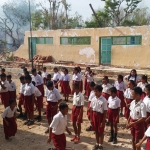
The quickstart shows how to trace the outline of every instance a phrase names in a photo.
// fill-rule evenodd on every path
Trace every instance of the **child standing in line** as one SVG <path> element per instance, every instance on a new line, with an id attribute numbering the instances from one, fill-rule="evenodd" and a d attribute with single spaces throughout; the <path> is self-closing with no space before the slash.
<path id="1" fill-rule="evenodd" d="M 82 74 L 80 66 L 76 67 L 78 68 L 78 72 L 79 78 L 80 82 L 79 80 L 80 84 L 80 90 L 81 94 L 83 90 L 83 85 Z"/>
<path id="2" fill-rule="evenodd" d="M 42 77 L 44 82 L 44 85 L 46 85 L 46 82 L 48 73 L 46 72 L 47 68 L 45 67 L 43 67 Z"/>
<path id="3" fill-rule="evenodd" d="M 110 90 L 109 90 L 112 86 L 113 85 L 109 84 L 109 80 L 108 76 L 104 76 L 102 80 L 102 84 L 103 82 L 102 87 L 103 88 L 102 93 L 103 97 L 107 98 L 106 99 L 107 101 L 110 95 Z"/>
<path id="4" fill-rule="evenodd" d="M 54 116 L 52 121 L 49 127 L 49 136 L 47 142 L 48 143 L 50 143 L 52 138 L 54 145 L 56 149 L 57 150 L 67 150 L 66 145 L 66 137 L 64 133 L 66 130 L 70 136 L 71 134 L 71 133 L 68 128 L 67 125 L 67 119 L 68 109 L 68 105 L 64 103 L 60 103 L 59 108 L 59 112 Z"/>
<path id="5" fill-rule="evenodd" d="M 1 74 L 5 74 L 5 69 L 3 67 L 1 70 Z"/>
<path id="6" fill-rule="evenodd" d="M 90 95 L 88 99 L 88 103 L 87 112 L 88 120 L 91 121 L 90 116 L 90 105 L 92 100 L 95 96 L 95 94 L 94 90 L 95 84 L 94 82 L 91 82 L 90 85 L 91 92 Z M 92 131 L 92 122 L 90 125 L 86 130 L 87 131 Z"/>
<path id="7" fill-rule="evenodd" d="M 16 105 L 16 101 L 12 99 L 10 99 L 9 104 L 9 105 L 4 111 L 2 115 L 3 121 L 4 131 L 5 135 L 5 139 L 8 140 L 9 140 L 9 137 L 14 136 L 15 136 L 15 135 L 17 131 L 17 127 L 16 120 L 15 115 L 16 117 L 16 109 L 17 111 Z"/>
<path id="8" fill-rule="evenodd" d="M 1 74 L 0 88 L 0 90 L 2 105 L 3 103 L 5 108 L 9 106 L 9 91 L 8 93 L 9 84 L 7 80 L 6 79 L 6 74 L 2 73 L 4 74 Z"/>
<path id="9" fill-rule="evenodd" d="M 98 149 L 102 150 L 103 148 L 103 147 L 104 133 L 105 123 L 108 106 L 107 108 L 107 101 L 102 95 L 102 87 L 100 85 L 96 85 L 98 86 L 95 86 L 94 90 L 95 94 L 95 96 L 92 100 L 90 106 L 90 117 L 92 125 L 92 127 L 95 132 L 96 139 L 96 143 L 94 147 L 93 146 L 92 150 L 100 150 Z"/>
<path id="10" fill-rule="evenodd" d="M 12 76 L 10 75 L 7 76 L 7 80 L 9 83 L 9 89 L 8 87 L 9 95 L 10 100 L 11 99 L 15 99 L 16 101 L 16 85 L 14 81 L 12 81 Z"/>
<path id="11" fill-rule="evenodd" d="M 144 134 L 144 124 L 146 117 L 146 106 L 142 100 L 141 101 L 142 89 L 139 87 L 135 87 L 132 92 L 132 96 L 134 100 L 131 102 L 130 107 L 130 116 L 128 120 L 128 122 L 126 126 L 127 129 L 131 129 L 132 140 L 132 144 L 133 150 L 139 150 L 142 148 L 136 148 L 136 144 L 140 142 L 139 141 L 143 138 Z"/>
<path id="12" fill-rule="evenodd" d="M 65 68 L 61 68 L 60 77 L 59 81 L 60 83 L 61 90 L 61 94 L 64 94 L 63 87 L 63 79 L 62 81 L 64 74 L 64 69 L 67 69 Z M 70 92 L 70 94 L 71 94 L 71 93 Z"/>
<path id="13" fill-rule="evenodd" d="M 35 92 L 35 88 L 31 81 L 32 79 L 30 75 L 26 76 L 25 77 L 25 81 L 26 83 L 24 91 L 24 95 L 25 111 L 26 111 L 28 120 L 24 123 L 24 124 L 29 126 L 34 124 L 33 116 L 34 114 L 34 102 L 35 98 L 34 96 Z"/>
<path id="14" fill-rule="evenodd" d="M 42 94 L 36 86 L 35 88 L 35 92 L 34 95 L 36 99 L 35 103 L 38 110 L 38 116 L 35 118 L 33 119 L 35 119 L 39 122 L 42 120 L 41 115 L 41 110 L 43 107 L 43 98 Z M 32 80 L 32 84 L 35 86 L 35 82 L 33 81 Z"/>
<path id="15" fill-rule="evenodd" d="M 121 101 L 117 96 L 117 89 L 115 87 L 111 87 L 113 88 L 110 88 L 110 95 L 111 95 L 108 100 L 108 121 L 110 122 L 111 126 L 111 136 L 108 141 L 109 142 L 113 142 L 113 144 L 117 144 L 117 134 L 118 130 L 117 125 L 119 122 L 119 117 L 120 107 Z"/>
<path id="16" fill-rule="evenodd" d="M 74 95 L 73 98 L 73 105 L 71 117 L 71 121 L 73 122 L 73 127 L 75 134 L 75 136 L 70 140 L 72 141 L 76 144 L 79 143 L 80 139 L 81 128 L 81 124 L 83 121 L 83 111 L 84 101 L 84 97 L 82 93 L 80 91 L 79 84 L 75 83 L 73 86 Z"/>
<path id="17" fill-rule="evenodd" d="M 136 88 L 136 83 L 132 80 L 131 79 L 128 83 L 128 87 L 124 93 L 124 96 L 125 100 L 124 98 L 126 106 L 125 109 L 125 117 L 128 121 L 128 119 L 130 115 L 130 108 L 129 110 L 130 105 L 133 100 L 132 95 L 132 90 L 135 86 Z"/>
<path id="18" fill-rule="evenodd" d="M 47 84 L 47 90 L 45 91 L 45 95 L 47 100 L 47 104 L 46 113 L 48 121 L 48 125 L 50 125 L 54 116 L 57 114 L 58 106 L 59 104 L 62 100 L 61 96 L 58 90 L 58 88 L 57 90 L 54 86 L 54 83 L 52 81 L 48 81 Z M 49 128 L 44 132 L 47 133 L 49 132 Z"/>
<path id="19" fill-rule="evenodd" d="M 124 96 L 124 92 L 126 89 L 126 85 L 123 80 L 123 76 L 122 75 L 118 75 L 117 81 L 115 82 L 114 87 L 116 87 L 117 91 L 117 96 L 121 101 L 121 109 L 120 116 L 123 117 L 123 109 L 125 106 Z"/>
<path id="20" fill-rule="evenodd" d="M 147 76 L 145 75 L 143 75 L 141 79 L 141 83 L 140 81 L 137 85 L 137 87 L 140 87 L 141 88 L 143 92 L 141 97 L 142 101 L 144 99 L 146 95 L 145 91 L 145 87 L 148 83 Z"/>
<path id="21" fill-rule="evenodd" d="M 54 68 L 53 71 L 54 71 L 53 80 L 55 87 L 56 88 L 58 89 L 58 85 L 57 82 L 59 81 L 60 77 L 60 73 L 58 72 L 58 68 Z"/>
<path id="22" fill-rule="evenodd" d="M 90 67 L 86 67 L 86 69 L 84 75 L 85 76 L 84 85 L 85 94 L 83 95 L 86 95 L 86 91 L 87 83 L 87 77 L 90 71 Z"/>

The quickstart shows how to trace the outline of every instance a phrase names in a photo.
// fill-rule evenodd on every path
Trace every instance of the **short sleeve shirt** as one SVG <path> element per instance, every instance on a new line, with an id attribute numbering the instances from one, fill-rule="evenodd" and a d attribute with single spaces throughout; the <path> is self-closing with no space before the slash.
<path id="1" fill-rule="evenodd" d="M 146 106 L 146 111 L 150 113 L 150 97 L 148 96 L 146 96 L 143 101 Z"/>
<path id="2" fill-rule="evenodd" d="M 84 97 L 82 93 L 80 91 L 78 94 L 74 93 L 73 100 L 73 105 L 76 106 L 84 106 Z"/>
<path id="3" fill-rule="evenodd" d="M 16 91 L 16 85 L 14 81 L 11 81 L 11 83 L 9 83 L 9 86 L 8 91 Z"/>
<path id="4" fill-rule="evenodd" d="M 1 81 L 2 85 L 6 88 L 4 90 L 0 85 L 0 93 L 7 92 L 8 92 L 9 87 L 9 83 L 6 79 L 5 81 Z"/>
<path id="5" fill-rule="evenodd" d="M 141 80 L 141 77 L 138 76 L 136 77 L 136 81 L 135 81 L 135 77 L 134 76 L 131 76 L 130 78 L 129 77 L 130 75 L 127 75 L 124 77 L 124 79 L 128 79 L 130 81 L 130 80 L 133 80 L 133 81 L 137 82 Z M 128 78 L 129 78 L 129 79 Z"/>
<path id="6" fill-rule="evenodd" d="M 93 91 L 91 91 L 90 94 L 88 101 L 92 101 L 92 100 L 95 96 L 95 92 Z"/>
<path id="7" fill-rule="evenodd" d="M 35 94 L 35 88 L 33 84 L 31 83 L 29 84 L 25 84 L 25 88 L 24 93 L 25 96 L 30 96 L 34 94 Z"/>
<path id="8" fill-rule="evenodd" d="M 124 82 L 119 83 L 117 80 L 114 85 L 114 88 L 115 86 L 117 90 L 125 92 L 124 91 L 126 90 L 126 86 Z"/>
<path id="9" fill-rule="evenodd" d="M 47 78 L 48 73 L 46 72 L 42 72 L 42 78 Z"/>
<path id="10" fill-rule="evenodd" d="M 137 84 L 138 85 L 136 86 L 141 88 L 144 93 L 145 91 L 145 86 L 149 83 L 142 84 L 144 83 L 140 82 Z"/>
<path id="11" fill-rule="evenodd" d="M 36 84 L 36 86 L 44 84 L 43 83 L 43 79 L 38 73 L 36 76 L 32 76 L 32 82 L 33 80 Z"/>
<path id="12" fill-rule="evenodd" d="M 10 118 L 14 117 L 14 113 L 16 112 L 17 108 L 16 106 L 13 110 L 9 107 L 11 106 L 8 106 L 4 111 L 2 114 L 2 118 L 6 118 L 4 117 Z"/>
<path id="13" fill-rule="evenodd" d="M 103 90 L 102 91 L 103 93 L 110 94 L 110 91 L 109 91 L 112 86 L 112 85 L 108 83 L 108 84 L 105 85 L 104 83 L 102 86 Z"/>
<path id="14" fill-rule="evenodd" d="M 62 81 L 68 81 L 69 83 L 70 79 L 70 76 L 67 74 L 62 76 Z"/>
<path id="15" fill-rule="evenodd" d="M 24 94 L 25 89 L 25 85 L 27 84 L 21 84 L 20 87 L 20 94 Z"/>
<path id="16" fill-rule="evenodd" d="M 132 90 L 129 88 L 127 88 L 124 93 L 124 97 L 128 99 L 133 99 L 132 96 Z"/>
<path id="17" fill-rule="evenodd" d="M 117 96 L 113 98 L 111 95 L 108 100 L 108 107 L 111 109 L 115 109 L 120 108 L 120 105 L 121 101 Z"/>
<path id="18" fill-rule="evenodd" d="M 61 77 L 59 72 L 55 73 L 54 73 L 53 77 L 53 81 L 58 81 L 60 78 Z"/>

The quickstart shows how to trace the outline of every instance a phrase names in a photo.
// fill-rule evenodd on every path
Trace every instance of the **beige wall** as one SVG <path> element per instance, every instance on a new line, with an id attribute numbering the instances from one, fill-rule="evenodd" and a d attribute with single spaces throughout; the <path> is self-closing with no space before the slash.
<path id="1" fill-rule="evenodd" d="M 134 67 L 136 66 L 145 68 L 150 67 L 150 62 L 148 65 L 147 59 L 150 58 L 150 26 L 143 26 L 139 27 L 129 27 L 107 28 L 85 29 L 62 30 L 58 30 L 52 31 L 54 30 L 44 31 L 34 31 L 33 33 L 33 37 L 53 37 L 53 45 L 37 45 L 37 55 L 44 55 L 42 56 L 52 55 L 55 61 L 63 60 L 66 61 L 72 61 L 80 63 L 91 64 L 89 63 L 99 64 L 99 38 L 102 37 L 121 36 L 138 35 L 142 35 L 142 45 L 140 46 L 112 46 L 112 51 L 111 64 L 117 66 L 127 66 Z M 60 45 L 60 37 L 76 37 L 79 36 L 91 36 L 91 45 L 79 45 L 81 46 L 75 45 Z M 24 44 L 15 52 L 15 55 L 21 57 L 25 58 L 29 58 L 28 49 L 28 37 L 30 37 L 30 33 L 28 30 L 25 34 Z"/>

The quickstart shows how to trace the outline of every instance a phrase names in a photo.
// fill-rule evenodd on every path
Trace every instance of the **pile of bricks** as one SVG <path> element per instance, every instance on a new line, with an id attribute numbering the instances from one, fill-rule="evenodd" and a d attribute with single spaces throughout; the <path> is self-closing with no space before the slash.
<path id="1" fill-rule="evenodd" d="M 28 62 L 29 60 L 15 56 L 13 57 L 13 61 L 24 62 Z"/>

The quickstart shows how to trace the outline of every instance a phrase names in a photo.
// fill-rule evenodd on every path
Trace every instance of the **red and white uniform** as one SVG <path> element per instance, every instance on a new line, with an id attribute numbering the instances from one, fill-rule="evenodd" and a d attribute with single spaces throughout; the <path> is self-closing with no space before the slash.
<path id="1" fill-rule="evenodd" d="M 146 95 L 145 90 L 145 86 L 149 83 L 142 84 L 144 83 L 140 82 L 137 84 L 138 85 L 136 86 L 141 88 L 143 92 L 142 97 L 141 95 L 142 101 L 144 99 Z"/>
<path id="2" fill-rule="evenodd" d="M 43 98 L 42 94 L 36 86 L 35 88 L 35 93 L 34 94 L 37 99 L 37 101 L 36 105 L 38 109 L 44 108 L 43 107 Z"/>
<path id="3" fill-rule="evenodd" d="M 126 75 L 124 78 L 124 79 L 128 79 L 129 82 L 131 80 L 135 81 L 136 83 L 141 80 L 141 77 L 140 76 L 137 76 L 135 77 L 135 76 L 132 76 L 130 78 L 129 77 L 130 75 Z M 137 78 L 135 79 L 135 78 Z M 129 78 L 129 79 L 128 78 Z"/>
<path id="4" fill-rule="evenodd" d="M 16 99 L 16 85 L 14 81 L 10 81 L 12 82 L 9 82 L 9 88 L 8 88 L 10 100 L 12 97 L 12 99 Z"/>
<path id="5" fill-rule="evenodd" d="M 46 72 L 42 72 L 42 76 L 44 84 L 46 85 L 46 81 L 48 73 Z"/>
<path id="6" fill-rule="evenodd" d="M 94 82 L 93 76 L 89 74 L 87 76 L 87 81 L 86 92 L 86 96 L 89 97 L 90 95 L 91 89 L 90 88 L 90 84 L 93 80 Z"/>
<path id="7" fill-rule="evenodd" d="M 87 71 L 83 74 L 85 75 L 84 85 L 84 89 L 86 92 L 87 82 L 87 77 L 89 74 L 89 72 Z"/>
<path id="8" fill-rule="evenodd" d="M 19 101 L 19 105 L 24 105 L 24 97 L 25 85 L 27 84 L 21 84 L 20 86 L 20 90 Z"/>
<path id="9" fill-rule="evenodd" d="M 107 101 L 110 95 L 110 91 L 109 91 L 112 86 L 111 84 L 107 83 L 106 85 L 104 84 L 102 85 L 103 91 L 102 89 L 102 94 L 106 99 Z"/>

